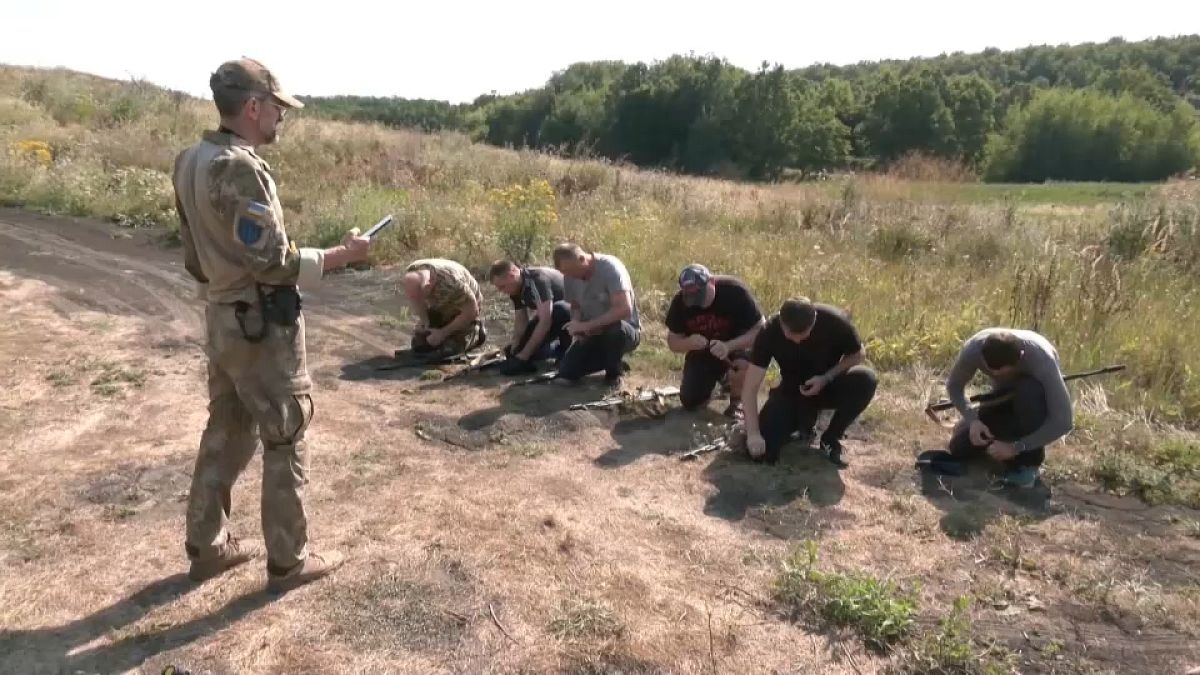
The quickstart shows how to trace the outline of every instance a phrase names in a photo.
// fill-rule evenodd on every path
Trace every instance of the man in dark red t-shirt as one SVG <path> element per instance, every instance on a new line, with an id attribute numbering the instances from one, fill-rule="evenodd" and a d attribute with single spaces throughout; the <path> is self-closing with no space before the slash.
<path id="1" fill-rule="evenodd" d="M 741 381 L 746 369 L 748 352 L 765 321 L 760 309 L 746 284 L 734 277 L 713 275 L 704 265 L 694 264 L 683 269 L 679 278 L 680 290 L 672 300 L 665 322 L 668 329 L 668 346 L 673 352 L 686 354 L 680 390 L 681 403 L 685 409 L 693 410 L 708 402 L 716 385 L 728 376 L 731 389 L 730 404 L 726 411 L 729 416 L 735 416 L 740 408 Z"/>

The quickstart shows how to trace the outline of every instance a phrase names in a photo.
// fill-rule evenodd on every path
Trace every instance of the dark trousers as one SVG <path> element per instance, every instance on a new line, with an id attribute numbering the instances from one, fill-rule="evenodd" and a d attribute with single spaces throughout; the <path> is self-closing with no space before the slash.
<path id="1" fill-rule="evenodd" d="M 1021 377 L 1009 386 L 1001 388 L 1011 394 L 1007 400 L 980 408 L 978 415 L 981 422 L 987 426 L 997 441 L 1013 442 L 1038 429 L 1045 421 L 1048 415 L 1044 389 L 1036 379 L 1029 377 Z M 948 451 L 958 459 L 969 460 L 986 455 L 987 445 L 977 446 L 971 443 L 968 424 L 960 424 L 949 442 Z M 1004 463 L 1007 468 L 1012 469 L 1030 466 L 1039 468 L 1045 460 L 1045 449 L 1041 447 L 1027 450 Z"/>
<path id="2" fill-rule="evenodd" d="M 680 403 L 685 410 L 694 410 L 706 404 L 710 399 L 717 384 L 733 370 L 729 361 L 720 360 L 707 351 L 696 350 L 686 353 L 680 387 Z M 745 360 L 745 353 L 730 354 L 730 360 Z M 741 390 L 733 390 L 730 399 L 735 400 L 740 398 Z"/>
<path id="3" fill-rule="evenodd" d="M 563 356 L 559 364 L 558 371 L 559 378 L 574 381 L 595 372 L 604 371 L 607 378 L 614 379 L 620 376 L 622 357 L 636 348 L 640 342 L 640 331 L 625 320 L 610 325 L 597 334 L 577 338 Z"/>
<path id="4" fill-rule="evenodd" d="M 560 359 L 572 343 L 572 336 L 565 330 L 565 326 L 571 319 L 571 307 L 566 301 L 559 301 L 552 304 L 551 326 L 541 345 L 535 350 L 531 360 L 535 361 L 553 358 Z M 539 319 L 535 317 L 530 319 L 517 345 L 514 353 L 519 353 L 524 349 L 531 338 L 538 323 Z"/>
<path id="5" fill-rule="evenodd" d="M 866 408 L 873 398 L 877 385 L 877 376 L 872 369 L 861 365 L 853 367 L 830 382 L 815 396 L 805 396 L 795 389 L 778 387 L 772 390 L 759 415 L 760 432 L 765 442 L 765 461 L 774 463 L 778 460 L 781 450 L 794 432 L 812 433 L 819 411 L 832 409 L 834 413 L 827 428 L 822 435 L 822 441 L 831 442 L 840 441 L 848 427 Z"/>

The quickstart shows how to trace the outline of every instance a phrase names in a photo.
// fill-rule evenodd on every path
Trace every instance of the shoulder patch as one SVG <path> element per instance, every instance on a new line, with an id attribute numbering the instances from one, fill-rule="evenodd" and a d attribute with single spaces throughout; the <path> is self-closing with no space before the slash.
<path id="1" fill-rule="evenodd" d="M 251 200 L 246 202 L 244 206 L 239 212 L 235 221 L 234 232 L 236 239 L 247 247 L 256 247 L 263 241 L 265 228 L 264 223 L 270 219 L 271 213 L 270 207 L 264 203 Z"/>
<path id="2" fill-rule="evenodd" d="M 236 234 L 239 241 L 246 246 L 254 246 L 261 240 L 263 232 L 263 227 L 259 222 L 248 215 L 241 215 L 237 221 Z"/>

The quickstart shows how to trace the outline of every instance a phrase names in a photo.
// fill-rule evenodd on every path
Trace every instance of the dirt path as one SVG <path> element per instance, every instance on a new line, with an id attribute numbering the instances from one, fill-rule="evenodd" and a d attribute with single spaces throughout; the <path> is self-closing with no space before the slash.
<path id="1" fill-rule="evenodd" d="M 860 673 L 881 671 L 888 660 L 841 636 L 810 632 L 777 616 L 765 603 L 780 558 L 800 539 L 819 539 L 825 560 L 921 583 L 923 604 L 946 606 L 958 593 L 1039 594 L 1045 610 L 1020 614 L 983 607 L 980 625 L 1029 656 L 1029 671 L 1056 672 L 1053 656 L 1037 657 L 1051 641 L 1091 672 L 1171 672 L 1198 661 L 1194 630 L 1197 547 L 1179 524 L 1195 514 L 1143 511 L 1126 503 L 1099 504 L 1088 490 L 1065 491 L 1055 509 L 999 503 L 987 494 L 922 487 L 910 471 L 911 444 L 871 419 L 854 432 L 852 469 L 840 474 L 802 451 L 776 470 L 717 456 L 686 465 L 667 455 L 688 445 L 692 425 L 711 419 L 676 413 L 655 422 L 564 410 L 567 402 L 598 393 L 506 387 L 499 377 L 430 385 L 414 371 L 377 372 L 372 366 L 405 340 L 383 316 L 399 307 L 388 270 L 339 274 L 306 300 L 310 370 L 318 386 L 311 447 L 310 519 L 315 546 L 341 548 L 352 560 L 334 578 L 275 599 L 262 592 L 265 570 L 255 564 L 200 586 L 188 584 L 182 542 L 183 504 L 205 411 L 201 313 L 176 252 L 160 245 L 153 234 L 118 230 L 102 224 L 0 210 L 0 537 L 0 672 L 157 672 L 172 662 L 197 672 L 385 672 Z M 1056 577 L 1060 557 L 1065 578 L 1101 569 L 1116 577 L 1141 568 L 1144 585 L 1162 590 L 1162 617 L 1103 616 L 1096 602 L 1079 604 L 1075 586 Z M 254 462 L 234 494 L 234 526 L 243 537 L 258 537 L 258 465 Z M 1045 574 L 1010 567 L 1002 554 L 1004 512 L 1026 517 L 1020 540 Z M 949 536 L 965 508 L 977 526 L 975 539 Z M 1127 588 L 1114 586 L 1102 607 L 1119 608 Z"/>

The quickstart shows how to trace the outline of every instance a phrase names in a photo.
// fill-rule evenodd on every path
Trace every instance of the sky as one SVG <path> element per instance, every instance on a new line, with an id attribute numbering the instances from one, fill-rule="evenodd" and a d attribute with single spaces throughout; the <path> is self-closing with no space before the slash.
<path id="1" fill-rule="evenodd" d="M 243 56 L 257 58 L 273 70 L 289 93 L 301 95 L 351 94 L 466 101 L 489 91 L 505 94 L 541 86 L 555 72 L 574 62 L 594 60 L 655 61 L 677 54 L 714 55 L 751 70 L 765 61 L 795 68 L 821 62 L 838 64 L 1044 44 L 1100 42 L 1116 36 L 1131 40 L 1200 32 L 1200 3 L 1193 0 L 1092 1 L 1030 0 L 979 3 L 966 0 L 821 0 L 705 2 L 605 0 L 586 2 L 435 0 L 402 2 L 343 0 L 318 4 L 245 0 L 202 13 L 199 4 L 137 0 L 0 0 L 4 28 L 0 46 L 0 63 L 69 68 L 113 78 L 136 78 L 208 98 L 208 76 L 222 61 Z"/>

